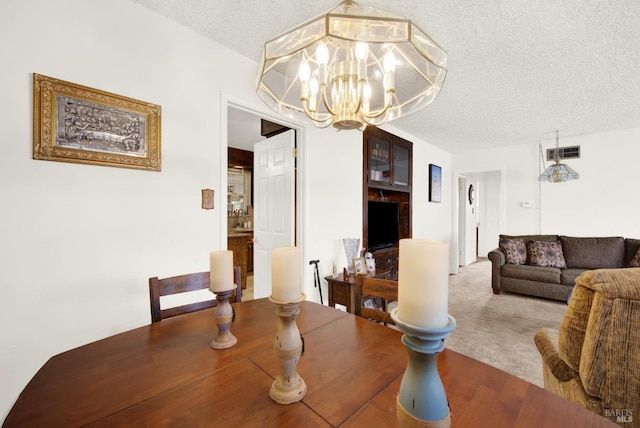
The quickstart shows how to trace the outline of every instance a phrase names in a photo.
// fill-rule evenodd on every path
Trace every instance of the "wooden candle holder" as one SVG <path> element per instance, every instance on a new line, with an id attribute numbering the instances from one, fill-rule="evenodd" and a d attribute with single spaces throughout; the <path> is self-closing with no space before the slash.
<path id="1" fill-rule="evenodd" d="M 238 286 L 234 284 L 234 286 L 231 290 L 216 293 L 216 300 L 219 302 L 215 308 L 215 321 L 218 329 L 218 333 L 214 339 L 210 343 L 211 348 L 216 349 L 226 349 L 232 347 L 237 344 L 237 339 L 230 331 L 230 327 L 233 320 L 233 309 L 229 302 L 229 299 L 233 291 Z"/>
<path id="2" fill-rule="evenodd" d="M 274 300 L 270 297 L 270 301 L 277 305 L 276 313 L 278 316 L 278 324 L 276 336 L 274 342 L 274 348 L 275 356 L 279 363 L 280 367 L 280 373 L 274 381 L 270 389 L 270 396 L 275 403 L 284 404 L 289 404 L 297 402 L 303 399 L 307 391 L 307 385 L 297 372 L 297 365 L 302 352 L 303 343 L 295 321 L 295 316 L 300 312 L 299 305 L 306 298 L 303 292 L 299 300 L 292 302 L 282 302 Z"/>

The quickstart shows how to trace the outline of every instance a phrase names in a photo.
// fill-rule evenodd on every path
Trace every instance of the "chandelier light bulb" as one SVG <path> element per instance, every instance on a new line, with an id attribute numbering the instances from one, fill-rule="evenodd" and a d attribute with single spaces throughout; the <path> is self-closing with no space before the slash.
<path id="1" fill-rule="evenodd" d="M 371 86 L 367 83 L 366 83 L 363 88 L 363 100 L 368 102 L 369 101 L 371 100 L 372 90 L 371 91 Z"/>
<path id="2" fill-rule="evenodd" d="M 326 45 L 324 43 L 320 43 L 317 48 L 316 53 L 316 60 L 319 65 L 325 65 L 328 63 L 329 55 L 328 49 Z"/>
<path id="3" fill-rule="evenodd" d="M 307 62 L 303 62 L 300 64 L 299 71 L 299 75 L 300 81 L 304 83 L 309 82 L 310 77 L 311 73 L 309 64 Z"/>
<path id="4" fill-rule="evenodd" d="M 384 55 L 383 66 L 385 73 L 395 72 L 396 63 L 396 60 L 395 56 L 392 51 Z"/>
<path id="5" fill-rule="evenodd" d="M 319 86 L 318 80 L 314 77 L 315 78 L 310 79 L 309 84 L 309 89 L 312 96 L 316 96 L 318 94 Z"/>
<path id="6" fill-rule="evenodd" d="M 372 93 L 371 88 L 371 87 L 368 82 L 364 84 L 363 89 L 363 95 L 362 93 L 363 102 L 362 109 L 365 114 L 368 114 L 370 110 L 370 102 Z"/>
<path id="7" fill-rule="evenodd" d="M 355 48 L 355 54 L 356 58 L 358 61 L 362 61 L 366 60 L 368 56 L 369 50 L 368 44 L 363 42 L 357 42 Z"/>

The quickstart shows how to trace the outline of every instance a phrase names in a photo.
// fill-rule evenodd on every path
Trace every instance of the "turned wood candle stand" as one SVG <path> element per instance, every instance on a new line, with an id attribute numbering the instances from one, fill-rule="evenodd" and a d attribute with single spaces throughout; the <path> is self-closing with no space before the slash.
<path id="1" fill-rule="evenodd" d="M 446 394 L 437 367 L 437 356 L 444 348 L 444 339 L 456 328 L 456 319 L 449 315 L 447 325 L 442 328 L 427 329 L 405 323 L 398 317 L 398 310 L 396 307 L 391 313 L 391 317 L 396 323 L 397 328 L 403 333 L 402 342 L 408 349 L 409 357 L 407 368 L 402 379 L 396 405 L 397 409 L 397 416 L 401 427 L 413 427 L 446 428 L 451 426 L 451 417 Z"/>
<path id="2" fill-rule="evenodd" d="M 234 284 L 233 288 L 229 290 L 215 293 L 218 304 L 215 308 L 215 321 L 218 329 L 218 333 L 214 339 L 210 343 L 211 348 L 216 349 L 226 349 L 232 347 L 237 344 L 237 339 L 230 331 L 230 327 L 233 320 L 233 309 L 229 302 L 229 299 L 233 291 L 238 285 Z"/>
<path id="3" fill-rule="evenodd" d="M 274 342 L 274 352 L 280 366 L 280 372 L 274 381 L 270 389 L 270 398 L 278 404 L 289 404 L 297 402 L 303 399 L 307 391 L 307 385 L 297 372 L 297 365 L 302 352 L 303 344 L 295 319 L 296 315 L 300 312 L 299 305 L 306 298 L 305 294 L 301 293 L 300 298 L 293 302 L 281 302 L 269 297 L 270 301 L 277 305 L 276 313 L 278 317 L 277 333 Z"/>

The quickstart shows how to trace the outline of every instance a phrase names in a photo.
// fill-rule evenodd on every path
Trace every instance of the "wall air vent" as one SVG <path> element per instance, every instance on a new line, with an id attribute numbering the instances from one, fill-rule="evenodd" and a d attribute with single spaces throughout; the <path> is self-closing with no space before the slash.
<path id="1" fill-rule="evenodd" d="M 580 146 L 570 146 L 566 147 L 559 147 L 557 150 L 559 151 L 558 156 L 559 160 L 566 159 L 573 159 L 580 158 Z M 555 160 L 556 148 L 547 149 L 547 161 L 551 161 Z"/>

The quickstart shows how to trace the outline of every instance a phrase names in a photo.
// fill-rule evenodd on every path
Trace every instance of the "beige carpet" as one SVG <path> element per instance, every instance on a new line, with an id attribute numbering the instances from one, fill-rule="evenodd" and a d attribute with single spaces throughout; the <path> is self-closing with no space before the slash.
<path id="1" fill-rule="evenodd" d="M 540 327 L 558 328 L 567 308 L 566 303 L 503 292 L 499 295 L 493 295 L 491 287 L 491 263 L 486 258 L 460 269 L 459 275 L 450 275 L 449 313 L 457 320 L 457 327 L 445 341 L 446 347 L 481 361 L 540 386 L 543 387 L 541 359 L 533 340 L 535 334 Z"/>

